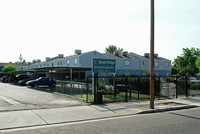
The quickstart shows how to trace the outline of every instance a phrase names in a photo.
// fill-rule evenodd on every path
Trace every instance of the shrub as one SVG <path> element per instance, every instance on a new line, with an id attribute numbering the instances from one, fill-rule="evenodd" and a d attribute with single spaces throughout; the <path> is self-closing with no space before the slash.
<path id="1" fill-rule="evenodd" d="M 189 85 L 191 90 L 200 90 L 200 84 L 198 83 L 190 83 Z"/>
<path id="2" fill-rule="evenodd" d="M 15 65 L 13 65 L 7 64 L 9 65 L 5 65 L 2 70 L 2 72 L 8 72 L 13 71 L 17 71 L 17 69 Z"/>

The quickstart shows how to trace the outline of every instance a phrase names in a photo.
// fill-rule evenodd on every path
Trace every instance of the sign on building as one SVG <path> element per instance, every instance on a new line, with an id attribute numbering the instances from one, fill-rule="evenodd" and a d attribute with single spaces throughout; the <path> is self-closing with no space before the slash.
<path id="1" fill-rule="evenodd" d="M 116 61 L 111 59 L 93 59 L 93 72 L 96 73 L 94 72 L 103 73 L 115 73 L 115 71 Z"/>

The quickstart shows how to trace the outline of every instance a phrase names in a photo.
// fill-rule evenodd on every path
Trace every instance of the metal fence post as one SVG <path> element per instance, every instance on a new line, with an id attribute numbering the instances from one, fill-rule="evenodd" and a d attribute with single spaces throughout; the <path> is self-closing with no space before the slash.
<path id="1" fill-rule="evenodd" d="M 176 86 L 176 98 L 178 98 L 178 77 L 176 75 L 176 82 L 175 80 Z"/>
<path id="2" fill-rule="evenodd" d="M 129 100 L 132 100 L 132 89 L 129 81 L 128 82 L 129 95 Z"/>
<path id="3" fill-rule="evenodd" d="M 187 98 L 188 96 L 188 76 L 186 76 L 186 78 L 185 83 L 186 87 L 185 94 Z"/>
<path id="4" fill-rule="evenodd" d="M 128 102 L 128 79 L 126 75 L 125 83 L 126 95 L 126 102 Z"/>
<path id="5" fill-rule="evenodd" d="M 89 81 L 87 77 L 86 84 L 86 98 L 87 104 L 89 102 L 88 99 L 89 86 Z"/>
<path id="6" fill-rule="evenodd" d="M 116 81 L 115 83 L 116 78 L 114 76 L 113 80 L 114 92 L 114 103 L 116 100 L 117 93 L 116 90 Z"/>
<path id="7" fill-rule="evenodd" d="M 139 87 L 140 83 L 140 77 L 138 77 L 137 81 L 138 79 L 137 83 L 138 93 L 138 100 L 140 97 L 140 85 Z"/>

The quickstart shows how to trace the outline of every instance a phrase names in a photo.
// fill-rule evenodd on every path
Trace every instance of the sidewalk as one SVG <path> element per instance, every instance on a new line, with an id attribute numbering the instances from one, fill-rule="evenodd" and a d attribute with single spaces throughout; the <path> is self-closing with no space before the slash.
<path id="1" fill-rule="evenodd" d="M 148 113 L 164 111 L 175 110 L 195 107 L 200 106 L 200 97 L 193 97 L 191 98 L 185 98 L 175 99 L 161 100 L 155 101 L 155 109 L 151 110 L 150 108 L 149 110 L 149 101 L 138 102 L 120 103 L 111 103 L 99 105 L 80 106 L 72 107 L 59 108 L 47 109 L 32 110 L 16 111 L 4 112 L 0 112 L 0 133 L 2 130 L 11 129 L 28 127 L 41 126 L 47 126 L 55 124 L 60 124 L 65 123 L 85 121 L 98 119 L 114 117 L 121 116 L 131 115 L 144 113 Z"/>

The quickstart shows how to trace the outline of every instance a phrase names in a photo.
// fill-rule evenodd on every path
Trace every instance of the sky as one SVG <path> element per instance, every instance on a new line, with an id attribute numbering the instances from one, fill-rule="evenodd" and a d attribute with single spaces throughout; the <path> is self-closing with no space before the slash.
<path id="1" fill-rule="evenodd" d="M 124 51 L 133 52 L 140 55 L 150 52 L 150 0 L 0 0 L 0 62 L 15 62 L 19 61 L 20 53 L 26 61 L 31 61 L 34 59 L 40 59 L 44 61 L 46 57 L 54 57 L 61 53 L 65 56 L 73 55 L 75 50 L 79 48 L 82 52 L 86 52 L 95 50 L 104 54 L 106 46 L 113 45 L 124 49 Z M 172 60 L 182 54 L 182 48 L 192 48 L 190 47 L 200 48 L 200 0 L 155 0 L 155 53 L 158 53 L 160 57 L 163 57 Z"/>

